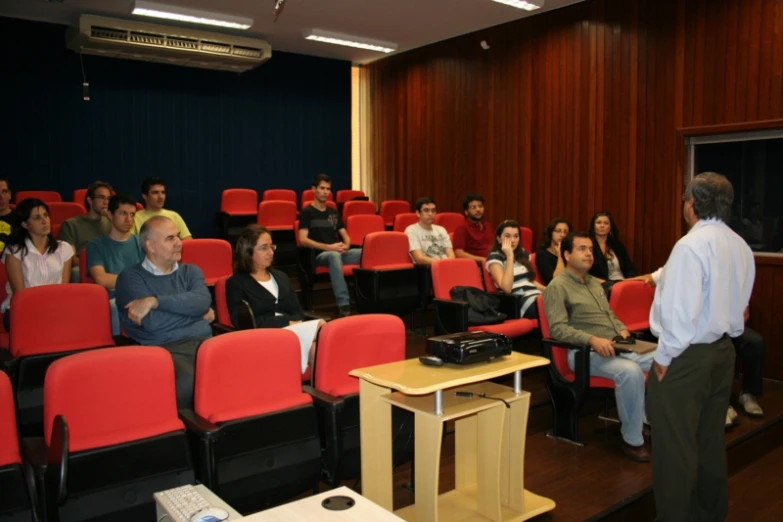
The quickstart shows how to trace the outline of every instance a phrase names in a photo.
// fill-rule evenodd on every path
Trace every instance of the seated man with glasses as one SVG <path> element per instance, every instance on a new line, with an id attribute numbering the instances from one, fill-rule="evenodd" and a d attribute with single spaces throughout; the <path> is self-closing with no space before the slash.
<path id="1" fill-rule="evenodd" d="M 107 214 L 108 204 L 112 194 L 112 185 L 102 181 L 95 181 L 88 188 L 84 203 L 87 213 L 83 215 L 70 218 L 63 222 L 60 231 L 59 240 L 69 243 L 77 254 L 73 257 L 71 282 L 79 283 L 79 265 L 78 256 L 91 240 L 108 233 L 112 226 Z"/>
<path id="2" fill-rule="evenodd" d="M 304 314 L 296 294 L 287 275 L 283 272 L 271 267 L 274 257 L 275 246 L 268 230 L 257 225 L 249 225 L 238 238 L 235 251 L 235 264 L 234 275 L 226 281 L 226 299 L 232 322 L 236 327 L 239 322 L 238 308 L 243 300 L 250 306 L 257 328 L 285 328 L 293 331 L 299 337 L 301 350 L 301 373 L 306 371 L 318 329 L 325 323 L 321 320 L 304 321 Z"/>
<path id="3" fill-rule="evenodd" d="M 445 228 L 434 224 L 435 216 L 437 212 L 435 201 L 428 197 L 423 197 L 416 200 L 415 208 L 419 221 L 407 227 L 404 232 L 408 236 L 410 257 L 416 265 L 430 265 L 441 259 L 454 259 L 455 255 L 448 233 Z"/>

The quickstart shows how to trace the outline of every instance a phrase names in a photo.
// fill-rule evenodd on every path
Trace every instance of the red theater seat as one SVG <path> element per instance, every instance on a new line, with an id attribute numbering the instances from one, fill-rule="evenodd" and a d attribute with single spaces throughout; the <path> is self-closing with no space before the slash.
<path id="1" fill-rule="evenodd" d="M 653 304 L 655 289 L 642 281 L 634 280 L 621 281 L 613 285 L 609 304 L 615 314 L 626 326 L 630 332 L 641 332 L 649 330 L 650 326 L 649 321 L 650 311 Z"/>
<path id="2" fill-rule="evenodd" d="M 356 198 L 361 198 L 366 197 L 365 192 L 358 190 L 341 190 L 337 191 L 336 198 L 336 203 L 344 203 L 352 200 Z"/>
<path id="3" fill-rule="evenodd" d="M 364 240 L 360 267 L 353 270 L 356 290 L 357 307 L 361 313 L 402 313 L 415 311 L 420 301 L 418 279 L 417 273 L 408 253 L 408 238 L 404 233 L 382 231 L 369 233 Z"/>
<path id="4" fill-rule="evenodd" d="M 81 203 L 65 202 L 53 202 L 48 203 L 49 209 L 49 214 L 52 225 L 57 224 L 61 224 L 66 220 L 70 218 L 80 216 L 86 214 L 86 209 Z"/>
<path id="5" fill-rule="evenodd" d="M 292 230 L 297 217 L 297 209 L 295 203 L 288 201 L 271 200 L 273 201 L 262 201 L 258 207 L 258 211 L 257 224 L 271 230 Z"/>
<path id="6" fill-rule="evenodd" d="M 382 217 L 374 214 L 358 214 L 349 216 L 345 221 L 347 233 L 351 239 L 351 244 L 358 247 L 362 246 L 366 235 L 375 232 L 383 232 L 385 228 Z"/>
<path id="7" fill-rule="evenodd" d="M 174 367 L 171 354 L 163 348 L 131 346 L 81 352 L 55 361 L 47 373 L 45 387 L 45 440 L 50 452 L 46 474 L 45 502 L 49 520 L 153 520 L 155 516 L 154 492 L 194 482 L 194 473 L 184 426 L 177 414 Z"/>
<path id="8" fill-rule="evenodd" d="M 343 204 L 343 211 L 342 216 L 345 223 L 350 216 L 359 215 L 375 215 L 377 211 L 375 203 L 368 201 L 349 201 Z"/>
<path id="9" fill-rule="evenodd" d="M 395 215 L 406 213 L 411 213 L 411 205 L 408 201 L 398 200 L 389 200 L 381 202 L 379 213 L 384 219 L 385 225 L 390 228 L 394 225 Z"/>
<path id="10" fill-rule="evenodd" d="M 446 212 L 436 214 L 434 224 L 444 227 L 448 233 L 454 233 L 459 226 L 465 223 L 465 216 L 458 213 Z"/>
<path id="11" fill-rule="evenodd" d="M 270 189 L 264 191 L 262 201 L 290 201 L 296 205 L 297 201 L 297 195 L 294 190 L 286 189 Z"/>
<path id="12" fill-rule="evenodd" d="M 405 360 L 405 325 L 397 316 L 378 314 L 364 314 L 331 321 L 320 330 L 315 358 L 313 386 L 318 393 L 314 395 L 319 415 L 319 425 L 323 425 L 325 432 L 321 444 L 324 457 L 323 478 L 333 488 L 342 480 L 358 478 L 360 474 L 359 399 L 359 380 L 348 373 L 354 369 Z M 412 438 L 414 425 L 412 413 L 398 408 L 392 408 L 393 462 L 398 464 L 410 459 L 413 451 Z"/>
<path id="13" fill-rule="evenodd" d="M 61 202 L 62 198 L 59 192 L 53 191 L 19 191 L 15 193 L 15 202 L 18 204 L 25 199 L 32 198 L 36 198 L 46 203 L 55 202 Z"/>
<path id="14" fill-rule="evenodd" d="M 236 188 L 231 189 L 227 189 L 222 192 L 220 211 L 230 215 L 253 215 L 257 212 L 258 202 L 258 195 L 256 191 L 252 189 Z"/>
<path id="15" fill-rule="evenodd" d="M 197 265 L 203 272 L 207 285 L 214 285 L 217 280 L 222 277 L 233 275 L 233 255 L 231 246 L 229 242 L 221 239 L 193 239 L 182 242 L 182 255 L 181 262 Z"/>
<path id="16" fill-rule="evenodd" d="M 199 473 L 200 481 L 241 512 L 255 511 L 280 502 L 315 487 L 318 479 L 321 459 L 316 412 L 310 395 L 303 392 L 301 384 L 301 356 L 299 340 L 293 332 L 282 329 L 256 329 L 228 333 L 206 340 L 199 348 L 196 367 L 195 390 L 195 411 L 182 415 L 189 429 L 199 441 L 199 460 L 204 464 Z"/>
<path id="17" fill-rule="evenodd" d="M 12 387 L 9 377 L 4 373 L 0 372 L 0 424 L 0 520 L 23 521 L 32 520 L 32 506 L 25 483 L 25 478 L 19 445 Z"/>
<path id="18" fill-rule="evenodd" d="M 418 222 L 418 216 L 414 213 L 400 213 L 395 216 L 393 226 L 393 231 L 398 232 L 404 232 L 407 227 Z"/>

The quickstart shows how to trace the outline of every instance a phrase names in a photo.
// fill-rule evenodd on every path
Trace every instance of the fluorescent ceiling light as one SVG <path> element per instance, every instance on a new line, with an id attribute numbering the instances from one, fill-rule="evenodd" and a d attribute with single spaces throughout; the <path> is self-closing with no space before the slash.
<path id="1" fill-rule="evenodd" d="M 343 34 L 317 29 L 311 29 L 303 33 L 304 38 L 310 40 L 358 48 L 387 53 L 395 52 L 397 48 L 397 44 L 360 37 Z"/>
<path id="2" fill-rule="evenodd" d="M 493 1 L 514 7 L 526 10 L 531 11 L 541 8 L 544 4 L 544 0 L 493 0 Z"/>
<path id="3" fill-rule="evenodd" d="M 132 14 L 198 24 L 202 24 L 230 28 L 246 30 L 250 28 L 253 23 L 253 19 L 225 14 L 169 5 L 143 0 L 135 0 Z"/>

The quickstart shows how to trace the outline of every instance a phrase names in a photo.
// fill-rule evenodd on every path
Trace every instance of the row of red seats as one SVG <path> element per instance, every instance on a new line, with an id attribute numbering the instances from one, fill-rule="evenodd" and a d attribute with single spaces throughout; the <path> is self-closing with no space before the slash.
<path id="1" fill-rule="evenodd" d="M 119 516 L 118 509 L 144 520 L 154 515 L 152 492 L 199 480 L 241 511 L 254 511 L 285 500 L 315 486 L 321 477 L 332 485 L 359 475 L 358 380 L 348 375 L 355 368 L 396 361 L 405 358 L 405 327 L 398 317 L 383 315 L 364 315 L 335 320 L 323 327 L 319 336 L 312 389 L 300 386 L 300 343 L 294 334 L 286 330 L 265 329 L 228 333 L 205 341 L 197 355 L 194 409 L 177 412 L 173 363 L 168 352 L 158 347 L 122 347 L 53 353 L 43 387 L 44 438 L 24 438 L 22 452 L 36 472 L 35 487 L 41 495 L 41 508 L 53 521 L 58 514 L 71 520 Z M 0 516 L 29 508 L 14 420 L 14 394 L 18 405 L 19 376 L 12 373 L 14 385 L 0 373 L 0 477 L 4 500 L 0 505 Z M 411 416 L 399 410 L 393 417 L 400 441 L 409 439 L 414 427 Z M 410 447 L 402 444 L 395 460 L 410 458 Z M 59 285 L 80 294 L 88 285 Z M 99 310 L 80 306 L 81 315 L 90 315 Z M 189 447 L 198 447 L 194 466 Z M 49 291 L 57 285 L 28 290 Z M 59 322 L 49 330 L 68 326 Z"/>
<path id="2" fill-rule="evenodd" d="M 258 193 L 254 189 L 235 188 L 224 190 L 221 197 L 220 211 L 230 215 L 250 215 L 255 214 L 259 204 Z M 273 201 L 287 201 L 296 204 L 299 198 L 294 190 L 288 189 L 271 189 L 263 192 L 262 202 Z M 356 190 L 339 190 L 337 194 L 336 203 L 344 203 L 359 198 L 366 198 L 365 192 Z M 301 208 L 306 207 L 315 197 L 312 189 L 305 189 L 301 195 Z M 328 202 L 335 202 L 334 193 L 329 193 Z"/>

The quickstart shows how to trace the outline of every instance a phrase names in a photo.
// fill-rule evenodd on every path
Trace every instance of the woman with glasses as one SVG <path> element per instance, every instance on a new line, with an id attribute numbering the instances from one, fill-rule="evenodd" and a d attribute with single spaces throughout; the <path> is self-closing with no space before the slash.
<path id="1" fill-rule="evenodd" d="M 69 283 L 71 275 L 71 263 L 74 253 L 73 247 L 66 242 L 56 240 L 52 234 L 48 206 L 39 199 L 24 199 L 15 210 L 15 222 L 18 226 L 13 232 L 3 255 L 8 281 L 6 287 L 7 297 L 0 307 L 0 311 L 4 312 L 3 321 L 6 330 L 10 332 L 10 309 L 12 294 L 26 288 L 51 284 Z"/>
<path id="2" fill-rule="evenodd" d="M 257 328 L 285 328 L 294 331 L 299 338 L 302 351 L 302 374 L 307 369 L 310 352 L 318 330 L 325 323 L 321 320 L 304 321 L 304 315 L 297 296 L 287 275 L 281 271 L 271 267 L 274 257 L 275 246 L 267 229 L 256 225 L 249 225 L 238 238 L 235 251 L 235 264 L 234 275 L 226 282 L 226 298 L 232 322 L 238 325 L 238 308 L 241 301 L 246 301 L 250 306 Z"/>

